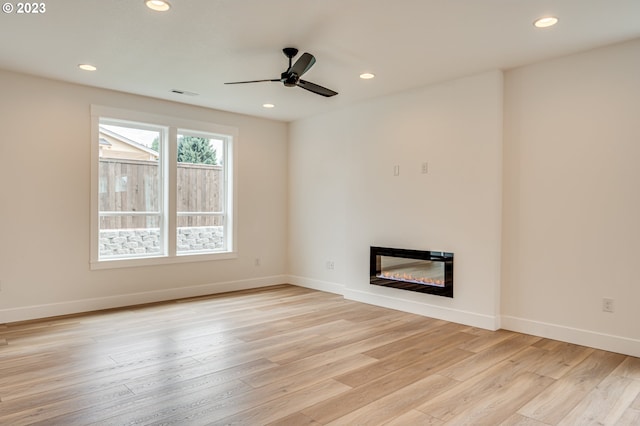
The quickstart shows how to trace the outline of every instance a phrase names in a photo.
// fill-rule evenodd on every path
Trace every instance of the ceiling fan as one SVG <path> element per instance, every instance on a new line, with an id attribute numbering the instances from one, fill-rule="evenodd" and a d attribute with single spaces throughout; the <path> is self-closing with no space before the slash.
<path id="1" fill-rule="evenodd" d="M 283 53 L 289 60 L 289 68 L 281 74 L 280 78 L 276 79 L 268 79 L 248 81 L 232 82 L 224 83 L 227 84 L 241 84 L 263 82 L 282 82 L 285 86 L 290 87 L 297 86 L 321 96 L 330 97 L 338 94 L 337 92 L 310 82 L 301 79 L 301 76 L 309 70 L 314 65 L 316 61 L 314 56 L 308 53 L 303 53 L 299 59 L 292 66 L 292 58 L 297 55 L 299 49 L 288 47 L 283 49 Z"/>

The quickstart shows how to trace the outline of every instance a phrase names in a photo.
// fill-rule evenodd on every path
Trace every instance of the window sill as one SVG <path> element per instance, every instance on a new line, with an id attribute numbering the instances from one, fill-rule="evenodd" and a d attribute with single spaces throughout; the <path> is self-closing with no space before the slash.
<path id="1" fill-rule="evenodd" d="M 223 252 L 221 253 L 193 254 L 186 254 L 174 256 L 164 256 L 128 259 L 118 259 L 94 261 L 90 261 L 90 270 L 96 270 L 137 267 L 163 265 L 196 262 L 200 262 L 222 260 L 234 259 L 238 257 L 237 252 Z"/>

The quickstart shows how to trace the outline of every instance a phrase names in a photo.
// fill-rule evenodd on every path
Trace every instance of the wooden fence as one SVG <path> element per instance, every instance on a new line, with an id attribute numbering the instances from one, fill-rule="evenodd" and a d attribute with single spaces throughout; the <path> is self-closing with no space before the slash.
<path id="1" fill-rule="evenodd" d="M 119 159 L 101 159 L 99 163 L 99 211 L 132 212 L 158 211 L 158 162 L 154 161 Z M 178 163 L 177 172 L 177 212 L 213 212 L 222 210 L 223 166 L 185 163 Z M 159 225 L 155 216 L 100 216 L 100 229 L 155 228 Z M 191 226 L 212 226 L 221 225 L 221 218 L 214 216 L 178 216 L 178 227 Z"/>

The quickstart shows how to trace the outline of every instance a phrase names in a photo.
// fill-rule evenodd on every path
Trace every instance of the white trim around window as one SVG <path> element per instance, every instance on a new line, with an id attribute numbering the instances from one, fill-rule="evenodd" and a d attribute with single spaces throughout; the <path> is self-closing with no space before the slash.
<path id="1" fill-rule="evenodd" d="M 90 265 L 91 269 L 102 269 L 157 265 L 176 263 L 229 259 L 237 257 L 237 156 L 238 128 L 198 121 L 102 106 L 91 105 L 91 234 Z M 157 131 L 160 136 L 160 154 L 158 176 L 161 181 L 158 205 L 154 211 L 130 212 L 130 216 L 152 216 L 159 215 L 160 239 L 158 252 L 137 257 L 133 256 L 115 256 L 107 258 L 100 255 L 100 216 L 111 216 L 127 215 L 122 211 L 100 211 L 100 179 L 99 175 L 100 161 L 100 142 L 99 134 L 101 121 L 111 123 L 135 124 L 135 127 Z M 224 144 L 223 157 L 218 160 L 223 162 L 223 193 L 222 209 L 213 211 L 191 212 L 177 211 L 177 142 L 179 134 L 215 136 Z M 221 217 L 224 229 L 224 241 L 221 249 L 216 251 L 178 250 L 178 218 L 191 214 L 198 214 L 203 217 Z"/>

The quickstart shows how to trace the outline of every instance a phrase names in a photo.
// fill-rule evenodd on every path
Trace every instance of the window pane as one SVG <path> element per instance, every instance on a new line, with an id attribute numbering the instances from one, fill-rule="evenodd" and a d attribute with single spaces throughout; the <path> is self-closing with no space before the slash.
<path id="1" fill-rule="evenodd" d="M 158 146 L 160 138 L 160 132 L 121 126 L 100 124 L 99 145 L 99 212 L 159 212 L 159 157 Z"/>
<path id="2" fill-rule="evenodd" d="M 99 212 L 99 259 L 106 259 L 128 257 L 144 257 L 164 254 L 161 232 L 161 189 L 160 148 L 162 133 L 160 129 L 147 128 L 133 124 L 101 120 L 99 126 L 98 208 Z"/>
<path id="3" fill-rule="evenodd" d="M 225 180 L 224 162 L 225 158 L 224 149 L 225 145 L 222 139 L 213 135 L 199 134 L 190 134 L 182 131 L 178 136 L 177 193 L 177 253 L 186 254 L 197 252 L 221 251 L 226 249 L 225 228 L 224 224 L 225 204 L 224 190 Z"/>
<path id="4" fill-rule="evenodd" d="M 104 215 L 100 217 L 99 242 L 99 253 L 100 259 L 106 259 L 124 257 L 141 257 L 159 255 L 163 253 L 160 230 L 160 217 L 156 215 Z"/>

